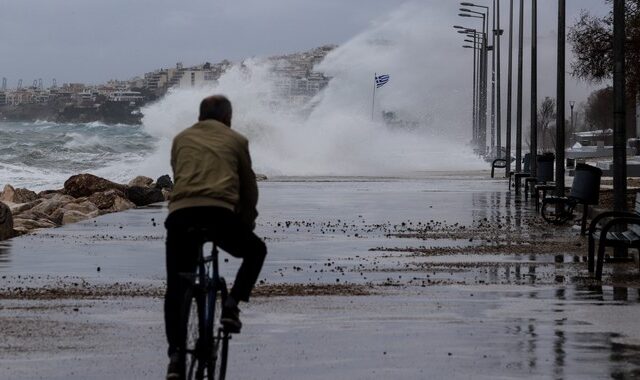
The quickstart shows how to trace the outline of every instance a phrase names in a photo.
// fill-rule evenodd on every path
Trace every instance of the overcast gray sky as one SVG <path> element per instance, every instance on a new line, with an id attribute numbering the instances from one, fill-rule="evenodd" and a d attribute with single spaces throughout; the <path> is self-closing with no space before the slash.
<path id="1" fill-rule="evenodd" d="M 100 83 L 112 78 L 126 79 L 157 68 L 172 66 L 179 60 L 188 65 L 225 59 L 238 60 L 246 57 L 267 55 L 304 50 L 328 43 L 343 43 L 406 1 L 401 0 L 105 0 L 0 0 L 0 76 L 7 77 L 10 87 L 14 87 L 20 77 L 27 83 L 41 77 L 48 86 L 55 77 L 59 84 L 65 82 Z M 539 0 L 540 35 L 539 46 L 541 59 L 555 57 L 556 0 Z M 458 1 L 420 0 L 437 10 L 450 9 L 449 15 L 431 28 L 433 33 L 452 34 L 451 24 L 472 24 L 473 20 L 458 18 Z M 609 10 L 604 0 L 568 0 L 568 23 L 572 24 L 583 7 L 601 15 Z M 503 28 L 507 26 L 508 1 L 501 0 Z M 469 59 L 469 51 L 462 49 L 450 59 Z M 438 55 L 438 46 L 430 46 L 432 53 Z M 507 37 L 502 43 L 506 50 Z"/>

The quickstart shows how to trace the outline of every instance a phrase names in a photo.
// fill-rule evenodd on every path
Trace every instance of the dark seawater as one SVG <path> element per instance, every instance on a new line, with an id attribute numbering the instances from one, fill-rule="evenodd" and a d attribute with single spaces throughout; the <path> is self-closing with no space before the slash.
<path id="1" fill-rule="evenodd" d="M 136 167 L 157 148 L 157 140 L 145 132 L 141 125 L 107 125 L 97 122 L 82 124 L 61 124 L 39 121 L 34 123 L 20 122 L 0 122 L 0 187 L 6 184 L 37 190 L 60 188 L 69 176 L 83 172 L 89 172 L 116 181 L 126 182 L 140 173 L 136 173 Z"/>

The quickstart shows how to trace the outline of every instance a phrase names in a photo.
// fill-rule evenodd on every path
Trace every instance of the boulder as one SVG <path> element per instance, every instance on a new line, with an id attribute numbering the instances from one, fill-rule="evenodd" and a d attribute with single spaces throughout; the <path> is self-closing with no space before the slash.
<path id="1" fill-rule="evenodd" d="M 95 193 L 88 197 L 89 201 L 98 207 L 98 209 L 103 210 L 109 209 L 113 207 L 114 203 L 117 198 L 124 198 L 124 193 L 120 191 L 116 190 L 107 190 L 109 191 Z"/>
<path id="2" fill-rule="evenodd" d="M 22 233 L 25 231 L 30 231 L 35 229 L 44 228 L 50 228 L 58 226 L 49 220 L 41 219 L 32 220 L 34 219 L 28 219 L 16 218 L 14 221 L 16 231 Z"/>
<path id="3" fill-rule="evenodd" d="M 105 211 L 109 212 L 118 212 L 133 208 L 136 206 L 134 203 L 122 197 L 117 196 L 114 200 L 113 204 L 110 208 Z"/>
<path id="4" fill-rule="evenodd" d="M 21 218 L 19 219 L 41 220 L 46 220 L 57 224 L 60 224 L 55 222 L 54 217 L 56 211 L 53 212 L 52 215 L 45 214 L 41 212 L 32 209 L 27 211 L 26 211 L 18 215 L 17 216 L 16 214 L 14 219 Z"/>
<path id="5" fill-rule="evenodd" d="M 64 194 L 64 189 L 61 189 L 57 190 L 45 190 L 38 193 L 38 197 L 41 198 L 49 199 L 56 195 L 57 194 Z"/>
<path id="6" fill-rule="evenodd" d="M 10 238 L 14 236 L 14 223 L 12 214 L 10 208 L 4 203 L 0 202 L 0 240 L 5 240 Z"/>
<path id="7" fill-rule="evenodd" d="M 10 207 L 13 215 L 17 215 L 29 210 L 41 203 L 44 200 L 40 199 L 39 199 L 32 202 L 19 204 L 9 204 Z"/>
<path id="8" fill-rule="evenodd" d="M 23 226 L 14 226 L 14 236 L 18 236 L 22 235 L 27 234 L 30 230 Z"/>
<path id="9" fill-rule="evenodd" d="M 20 188 L 16 189 L 9 185 L 5 185 L 4 189 L 0 195 L 0 201 L 6 202 L 17 203 L 26 203 L 31 202 L 38 199 L 38 195 L 34 192 L 30 190 L 24 188 Z"/>
<path id="10" fill-rule="evenodd" d="M 84 213 L 76 210 L 62 210 L 63 214 L 61 224 L 66 225 L 66 224 L 75 223 L 84 220 L 97 217 L 99 214 L 99 212 L 96 208 L 96 211 L 88 213 Z"/>
<path id="11" fill-rule="evenodd" d="M 153 179 L 148 177 L 142 176 L 137 176 L 127 184 L 131 187 L 134 186 L 145 187 L 149 187 L 153 183 Z"/>
<path id="12" fill-rule="evenodd" d="M 115 189 L 123 192 L 127 187 L 124 185 L 115 183 L 100 177 L 90 174 L 84 174 L 72 175 L 64 184 L 65 193 L 76 198 L 79 197 L 89 196 L 95 193 Z"/>
<path id="13" fill-rule="evenodd" d="M 134 186 L 126 189 L 125 194 L 126 198 L 132 202 L 137 206 L 143 206 L 158 202 L 162 202 L 165 200 L 161 189 L 155 188 L 149 188 Z"/>
<path id="14" fill-rule="evenodd" d="M 11 208 L 13 214 L 16 214 L 16 210 L 19 208 L 22 210 L 30 208 L 33 204 L 32 203 L 38 199 L 38 195 L 34 192 L 27 189 L 21 188 L 15 189 L 10 185 L 5 185 L 4 189 L 0 194 L 0 200 L 6 204 Z"/>
<path id="15" fill-rule="evenodd" d="M 60 194 L 56 194 L 49 199 L 45 199 L 40 203 L 30 210 L 40 212 L 47 215 L 51 215 L 57 210 L 67 204 L 75 200 L 73 197 L 66 195 Z"/>
<path id="16" fill-rule="evenodd" d="M 0 201 L 5 202 L 9 202 L 16 203 L 18 202 L 14 202 L 15 194 L 15 190 L 12 185 L 6 184 L 0 196 Z"/>
<path id="17" fill-rule="evenodd" d="M 155 187 L 161 189 L 166 189 L 170 190 L 173 189 L 173 183 L 170 176 L 168 175 L 164 175 L 162 176 L 161 176 L 157 179 Z"/>
<path id="18" fill-rule="evenodd" d="M 25 188 L 17 188 L 19 189 L 15 189 L 15 193 L 14 200 L 12 200 L 16 203 L 27 203 L 32 202 L 38 199 L 38 194 L 33 191 L 29 190 Z"/>
<path id="19" fill-rule="evenodd" d="M 78 202 L 72 202 L 68 203 L 61 207 L 62 210 L 77 211 L 81 213 L 86 214 L 92 213 L 99 210 L 97 206 L 92 203 L 88 200 L 77 203 Z"/>

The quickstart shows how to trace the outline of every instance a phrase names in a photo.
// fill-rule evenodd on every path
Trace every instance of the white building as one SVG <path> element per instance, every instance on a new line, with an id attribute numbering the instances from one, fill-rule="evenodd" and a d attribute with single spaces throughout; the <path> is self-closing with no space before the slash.
<path id="1" fill-rule="evenodd" d="M 141 102 L 145 99 L 140 92 L 132 91 L 114 91 L 108 96 L 108 100 L 114 102 L 131 102 L 136 103 Z"/>

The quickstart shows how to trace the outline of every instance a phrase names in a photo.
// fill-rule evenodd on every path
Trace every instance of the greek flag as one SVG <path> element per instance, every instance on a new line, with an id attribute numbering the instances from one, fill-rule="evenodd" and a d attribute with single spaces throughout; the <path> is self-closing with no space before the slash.
<path id="1" fill-rule="evenodd" d="M 380 88 L 381 87 L 389 81 L 389 75 L 379 75 L 381 76 L 374 75 L 375 78 L 376 88 Z"/>

